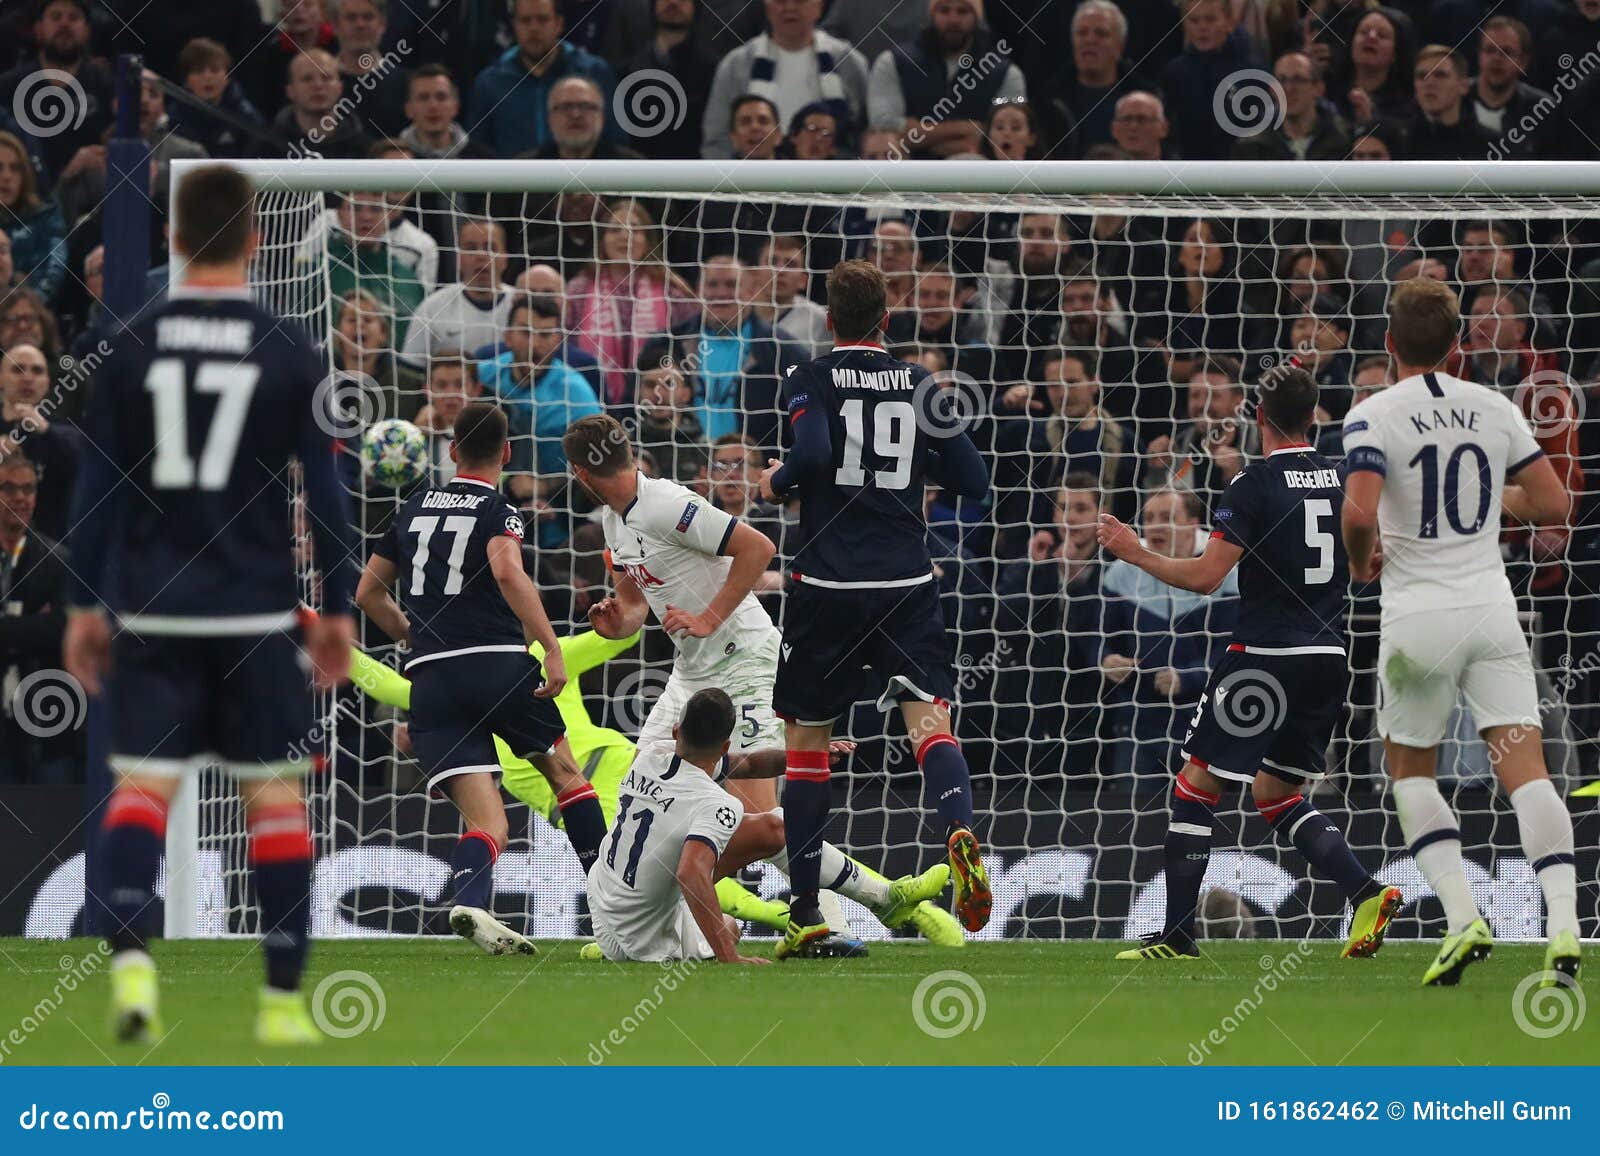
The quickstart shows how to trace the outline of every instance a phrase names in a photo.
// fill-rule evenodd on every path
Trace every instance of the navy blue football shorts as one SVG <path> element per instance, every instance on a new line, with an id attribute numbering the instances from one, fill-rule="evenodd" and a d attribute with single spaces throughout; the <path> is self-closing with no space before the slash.
<path id="1" fill-rule="evenodd" d="M 411 681 L 410 736 L 417 758 L 426 772 L 428 789 L 435 790 L 450 777 L 475 772 L 499 774 L 501 769 L 492 738 L 499 736 L 517 757 L 529 758 L 549 753 L 564 736 L 565 728 L 554 700 L 533 697 L 543 680 L 541 664 L 529 653 L 486 652 L 412 664 L 405 673 Z"/>
<path id="2" fill-rule="evenodd" d="M 838 719 L 856 702 L 877 695 L 879 709 L 888 710 L 894 703 L 911 698 L 947 704 L 955 696 L 951 660 L 937 583 L 931 579 L 913 586 L 841 590 L 816 586 L 806 581 L 791 583 L 784 607 L 782 641 L 773 699 L 775 714 L 799 724 L 821 724 Z"/>
<path id="3" fill-rule="evenodd" d="M 1323 777 L 1326 769 L 1326 753 L 1348 693 L 1348 670 L 1345 652 L 1335 647 L 1258 648 L 1233 644 L 1213 671 L 1184 737 L 1181 754 L 1221 778 L 1249 782 L 1262 769 L 1292 784 Z"/>
<path id="4" fill-rule="evenodd" d="M 293 776 L 309 772 L 322 752 L 313 742 L 314 704 L 309 663 L 298 644 L 298 631 L 232 636 L 137 635 L 125 629 L 115 637 L 112 676 L 107 689 L 111 722 L 111 766 L 121 773 L 169 778 L 216 763 L 239 778 Z"/>

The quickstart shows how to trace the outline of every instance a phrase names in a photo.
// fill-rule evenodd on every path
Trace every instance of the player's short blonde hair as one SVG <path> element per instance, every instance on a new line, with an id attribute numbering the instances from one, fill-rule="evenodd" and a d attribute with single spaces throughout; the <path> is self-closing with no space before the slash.
<path id="1" fill-rule="evenodd" d="M 1431 367 L 1439 364 L 1449 355 L 1460 335 L 1459 298 L 1449 286 L 1429 278 L 1420 277 L 1401 283 L 1392 291 L 1389 304 L 1389 338 L 1398 359 L 1409 366 Z"/>

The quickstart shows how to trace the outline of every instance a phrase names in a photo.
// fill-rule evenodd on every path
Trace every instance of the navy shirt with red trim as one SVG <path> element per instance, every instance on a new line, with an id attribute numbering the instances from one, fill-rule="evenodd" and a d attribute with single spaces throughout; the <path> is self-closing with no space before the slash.
<path id="1" fill-rule="evenodd" d="M 505 534 L 521 544 L 524 534 L 523 516 L 487 481 L 459 474 L 449 484 L 417 493 L 407 501 L 373 551 L 397 566 L 395 594 L 410 621 L 412 653 L 407 665 L 460 652 L 478 652 L 487 648 L 522 649 L 526 643 L 522 625 L 504 597 L 491 570 L 487 551 L 490 540 Z"/>
<path id="2" fill-rule="evenodd" d="M 875 344 L 844 344 L 809 362 L 789 367 L 783 383 L 783 402 L 796 437 L 789 459 L 773 480 L 777 489 L 798 495 L 801 502 L 798 542 L 789 570 L 801 580 L 868 585 L 927 577 L 932 571 L 924 512 L 924 486 L 929 482 L 947 485 L 966 497 L 981 497 L 989 481 L 979 454 L 964 431 L 965 415 L 948 403 L 968 400 L 950 393 L 925 368 L 898 360 Z"/>
<path id="3" fill-rule="evenodd" d="M 1213 534 L 1244 549 L 1238 568 L 1240 600 L 1233 642 L 1249 646 L 1282 647 L 1325 645 L 1345 646 L 1348 568 L 1341 530 L 1342 478 L 1336 463 L 1306 446 L 1283 448 L 1241 470 L 1224 492 L 1214 514 Z"/>

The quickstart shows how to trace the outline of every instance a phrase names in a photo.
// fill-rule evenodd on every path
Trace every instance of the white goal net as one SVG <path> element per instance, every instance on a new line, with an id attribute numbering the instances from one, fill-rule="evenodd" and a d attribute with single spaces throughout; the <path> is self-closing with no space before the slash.
<path id="1" fill-rule="evenodd" d="M 304 320 L 324 346 L 349 420 L 347 478 L 364 544 L 382 531 L 400 496 L 362 480 L 357 452 L 362 427 L 392 416 L 424 425 L 436 471 L 448 471 L 447 418 L 466 395 L 500 396 L 516 438 L 510 490 L 529 521 L 527 560 L 559 633 L 579 633 L 606 584 L 591 508 L 564 477 L 558 439 L 568 417 L 604 408 L 630 428 L 648 468 L 697 488 L 774 537 L 780 556 L 762 601 L 777 618 L 792 511 L 760 505 L 752 492 L 756 467 L 784 450 L 778 380 L 788 365 L 826 350 L 822 279 L 839 258 L 869 257 L 889 276 L 891 352 L 938 371 L 992 468 L 993 490 L 981 503 L 928 493 L 929 535 L 958 673 L 957 731 L 976 780 L 977 807 L 996 887 L 996 915 L 982 937 L 1122 937 L 1158 929 L 1163 908 L 1160 849 L 1178 743 L 1236 614 L 1228 587 L 1207 598 L 1129 581 L 1095 551 L 1093 518 L 1109 510 L 1174 554 L 1199 548 L 1216 495 L 1260 450 L 1249 416 L 1253 385 L 1265 369 L 1296 356 L 1324 387 L 1318 448 L 1339 457 L 1339 418 L 1391 379 L 1383 345 L 1387 293 L 1405 277 L 1439 277 L 1462 293 L 1462 354 L 1456 371 L 1513 397 L 1577 497 L 1570 526 L 1533 533 L 1507 528 L 1502 547 L 1539 670 L 1546 753 L 1562 793 L 1595 777 L 1600 625 L 1600 537 L 1589 496 L 1600 479 L 1600 438 L 1585 405 L 1600 377 L 1600 166 L 1315 166 L 938 163 L 319 162 L 250 162 L 262 188 L 256 282 L 265 301 Z M 458 818 L 448 803 L 429 801 L 395 734 L 404 717 L 352 688 L 325 704 L 325 764 L 312 781 L 319 841 L 312 930 L 320 936 L 437 932 Z M 1392 935 L 1436 935 L 1441 915 L 1393 820 L 1375 732 L 1376 590 L 1352 589 L 1349 697 L 1315 802 L 1346 828 L 1356 854 L 1409 899 Z M 1340 893 L 1274 840 L 1244 793 L 1221 805 L 1201 932 L 1262 937 L 1336 936 L 1345 920 Z M 830 839 L 892 876 L 930 865 L 942 853 L 898 719 L 861 704 L 847 727 L 860 746 L 836 782 Z M 1471 884 L 1501 938 L 1537 935 L 1541 897 L 1469 717 L 1459 713 L 1443 750 L 1441 777 L 1462 821 Z M 496 864 L 497 905 L 505 919 L 543 937 L 582 933 L 582 879 L 566 841 L 534 805 L 512 809 L 512 847 Z M 251 929 L 241 825 L 219 784 L 205 783 L 199 805 L 195 933 L 228 934 Z M 634 734 L 671 661 L 671 644 L 652 623 L 639 645 L 583 675 L 584 700 L 595 724 Z M 1575 800 L 1585 934 L 1596 935 L 1596 819 Z M 508 303 L 525 291 L 559 308 L 559 344 L 507 327 Z M 363 645 L 391 666 L 394 650 L 370 627 Z M 771 896 L 784 881 L 763 868 L 748 882 Z M 858 934 L 888 934 L 852 906 Z"/>

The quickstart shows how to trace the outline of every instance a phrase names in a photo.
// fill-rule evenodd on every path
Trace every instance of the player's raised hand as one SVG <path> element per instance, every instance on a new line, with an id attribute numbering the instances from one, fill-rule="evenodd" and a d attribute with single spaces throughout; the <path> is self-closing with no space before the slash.
<path id="1" fill-rule="evenodd" d="M 98 695 L 101 690 L 101 677 L 110 669 L 112 633 L 108 618 L 101 608 L 70 611 L 63 641 L 63 664 L 67 672 L 91 695 Z"/>
<path id="2" fill-rule="evenodd" d="M 767 468 L 759 474 L 759 486 L 761 497 L 768 502 L 775 502 L 780 500 L 772 484 L 773 477 L 782 464 L 780 460 L 769 458 Z"/>
<path id="3" fill-rule="evenodd" d="M 622 607 L 615 597 L 608 597 L 588 608 L 587 616 L 591 626 L 603 637 L 614 639 L 623 637 Z"/>
<path id="4" fill-rule="evenodd" d="M 566 685 L 568 680 L 563 657 L 558 649 L 546 653 L 542 662 L 544 680 L 542 684 L 534 693 L 535 697 L 549 699 L 559 695 Z"/>
<path id="5" fill-rule="evenodd" d="M 1098 516 L 1097 540 L 1105 549 L 1119 559 L 1129 560 L 1139 555 L 1144 549 L 1136 533 L 1128 526 L 1111 514 L 1103 513 Z"/>
<path id="6" fill-rule="evenodd" d="M 354 618 L 348 614 L 335 615 L 324 615 L 304 621 L 305 650 L 312 662 L 315 685 L 323 690 L 342 684 L 349 678 L 352 648 L 355 642 Z"/>
<path id="7" fill-rule="evenodd" d="M 662 627 L 671 635 L 675 637 L 682 635 L 697 638 L 705 638 L 714 632 L 719 624 L 706 614 L 695 614 L 669 604 L 666 615 L 662 619 Z"/>

